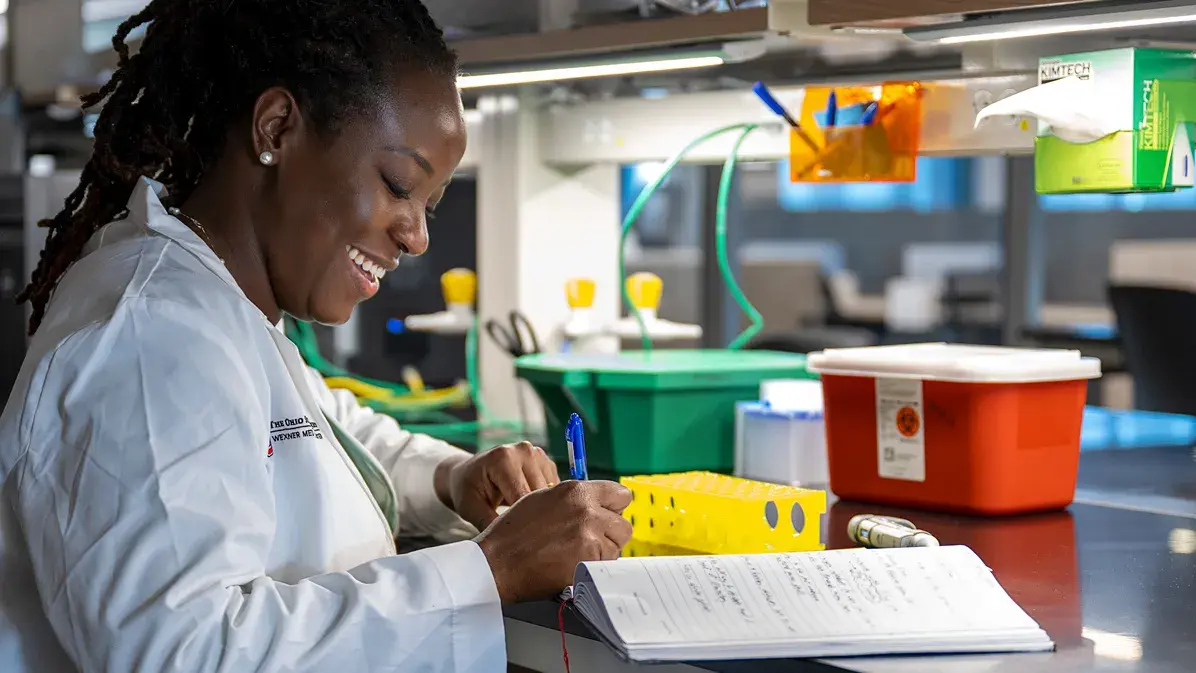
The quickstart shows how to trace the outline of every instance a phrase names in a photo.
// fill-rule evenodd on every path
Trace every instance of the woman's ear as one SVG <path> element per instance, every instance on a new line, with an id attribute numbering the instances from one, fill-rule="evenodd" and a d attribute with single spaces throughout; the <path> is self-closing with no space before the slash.
<path id="1" fill-rule="evenodd" d="M 287 147 L 298 134 L 296 132 L 303 123 L 294 96 L 287 90 L 281 87 L 273 87 L 260 94 L 253 109 L 251 140 L 253 146 L 249 148 L 252 152 L 254 161 L 268 166 L 278 164 L 285 156 Z"/>

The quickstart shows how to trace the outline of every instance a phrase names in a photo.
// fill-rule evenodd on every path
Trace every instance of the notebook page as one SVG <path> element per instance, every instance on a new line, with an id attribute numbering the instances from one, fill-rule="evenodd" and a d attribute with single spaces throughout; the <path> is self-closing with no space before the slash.
<path id="1" fill-rule="evenodd" d="M 979 558 L 966 546 L 884 550 L 856 550 L 770 555 L 634 558 L 611 562 L 584 564 L 620 641 L 632 645 L 827 640 L 839 638 L 903 638 L 979 634 L 1013 630 L 1039 631 L 1037 624 L 1011 600 Z"/>

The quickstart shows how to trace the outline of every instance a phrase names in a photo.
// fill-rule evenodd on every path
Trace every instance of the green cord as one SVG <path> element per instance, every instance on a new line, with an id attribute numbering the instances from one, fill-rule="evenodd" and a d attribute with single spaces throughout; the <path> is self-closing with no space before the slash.
<path id="1" fill-rule="evenodd" d="M 657 177 L 641 191 L 624 219 L 618 253 L 618 268 L 622 294 L 624 302 L 640 327 L 643 350 L 647 353 L 652 350 L 651 339 L 641 313 L 634 305 L 626 286 L 625 250 L 627 238 L 647 203 L 676 167 L 695 148 L 711 139 L 733 131 L 742 132 L 724 166 L 716 210 L 716 240 L 719 253 L 720 272 L 740 307 L 752 318 L 753 324 L 731 344 L 730 349 L 737 350 L 763 329 L 763 318 L 746 297 L 735 280 L 726 257 L 726 221 L 730 190 L 739 150 L 747 136 L 758 127 L 754 124 L 735 124 L 710 131 L 691 142 L 671 158 Z"/>
<path id="2" fill-rule="evenodd" d="M 476 443 L 479 433 L 484 431 L 509 434 L 514 442 L 522 438 L 522 424 L 510 421 L 489 421 L 489 412 L 481 396 L 478 378 L 478 324 L 476 318 L 466 335 L 466 375 L 470 394 L 478 415 L 478 421 L 463 421 L 443 410 L 454 405 L 456 401 L 397 401 L 360 399 L 362 405 L 398 419 L 408 431 L 432 436 L 458 444 Z M 296 345 L 306 363 L 325 377 L 343 377 L 350 378 L 403 395 L 411 394 L 406 386 L 356 375 L 329 362 L 321 355 L 315 331 L 309 324 L 288 318 L 286 324 L 287 335 Z"/>
<path id="3" fill-rule="evenodd" d="M 433 424 L 410 424 L 403 426 L 409 431 L 432 436 L 454 443 L 472 443 L 477 441 L 478 434 L 487 430 L 504 431 L 516 436 L 523 430 L 520 423 L 490 420 L 490 415 L 480 392 L 477 358 L 479 345 L 478 332 L 478 322 L 476 317 L 466 335 L 465 357 L 466 361 L 466 376 L 470 390 L 470 394 L 477 412 L 478 420 L 473 422 L 458 421 Z"/>
<path id="4" fill-rule="evenodd" d="M 296 345 L 304 359 L 312 368 L 326 378 L 346 377 L 355 379 L 373 386 L 386 389 L 398 395 L 405 395 L 411 392 L 409 388 L 400 384 L 362 377 L 337 366 L 323 358 L 319 350 L 318 339 L 312 326 L 308 323 L 290 318 L 286 318 L 287 334 Z"/>
<path id="5" fill-rule="evenodd" d="M 482 398 L 480 391 L 478 367 L 478 358 L 480 345 L 478 335 L 478 319 L 476 315 L 466 335 L 465 352 L 465 359 L 466 379 L 469 386 L 469 390 L 475 406 L 479 420 L 489 418 L 489 413 Z"/>
<path id="6" fill-rule="evenodd" d="M 719 267 L 725 282 L 738 305 L 751 320 L 752 324 L 742 332 L 728 346 L 728 350 L 740 350 L 762 331 L 764 326 L 763 317 L 747 298 L 734 276 L 727 254 L 727 214 L 734 174 L 741 147 L 751 133 L 758 128 L 754 125 L 748 125 L 738 137 L 726 161 L 722 172 L 716 205 L 716 234 L 715 238 Z"/>
<path id="7" fill-rule="evenodd" d="M 478 337 L 476 318 L 465 336 L 465 378 L 469 385 L 470 396 L 477 412 L 478 421 L 463 421 L 444 410 L 455 404 L 454 400 L 429 400 L 425 402 L 406 400 L 360 399 L 360 403 L 370 409 L 395 418 L 410 432 L 424 434 L 455 443 L 471 443 L 477 441 L 477 435 L 483 432 L 507 434 L 515 441 L 519 440 L 524 429 L 521 423 L 510 421 L 491 421 L 478 384 L 477 361 Z M 350 378 L 403 395 L 411 393 L 408 387 L 380 380 L 361 377 L 331 363 L 321 355 L 315 329 L 309 324 L 288 318 L 286 324 L 287 335 L 299 350 L 307 364 L 326 378 Z"/>

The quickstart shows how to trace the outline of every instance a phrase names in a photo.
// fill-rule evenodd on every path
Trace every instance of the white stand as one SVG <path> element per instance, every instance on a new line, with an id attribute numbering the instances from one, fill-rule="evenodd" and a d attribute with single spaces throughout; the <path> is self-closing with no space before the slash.
<path id="1" fill-rule="evenodd" d="M 655 309 L 641 309 L 640 314 L 649 337 L 654 342 L 665 342 L 701 339 L 703 331 L 701 326 L 673 322 L 659 318 Z M 642 339 L 642 331 L 639 322 L 634 315 L 629 315 L 609 326 L 606 331 L 623 340 Z"/>
<path id="2" fill-rule="evenodd" d="M 465 304 L 449 304 L 446 311 L 427 315 L 410 316 L 404 322 L 405 327 L 411 331 L 432 333 L 446 335 L 465 335 L 471 327 L 475 319 L 475 315 L 472 306 Z"/>
<path id="3" fill-rule="evenodd" d="M 561 327 L 572 313 L 565 299 L 565 284 L 572 277 L 592 278 L 599 287 L 592 310 L 595 322 L 606 325 L 618 317 L 620 279 L 616 271 L 620 214 L 619 169 L 614 163 L 563 170 L 541 164 L 540 129 L 544 114 L 533 96 L 526 91 L 519 96 L 485 97 L 479 103 L 481 136 L 470 140 L 480 147 L 478 169 L 478 277 L 480 322 L 496 319 L 505 326 L 510 310 L 523 312 L 535 328 L 545 351 L 559 351 Z M 519 418 L 518 387 L 510 355 L 481 333 L 479 369 L 482 398 L 494 416 L 504 419 Z M 538 401 L 527 406 L 532 423 L 542 418 Z M 619 347 L 613 338 L 609 343 L 588 347 L 613 352 Z"/>

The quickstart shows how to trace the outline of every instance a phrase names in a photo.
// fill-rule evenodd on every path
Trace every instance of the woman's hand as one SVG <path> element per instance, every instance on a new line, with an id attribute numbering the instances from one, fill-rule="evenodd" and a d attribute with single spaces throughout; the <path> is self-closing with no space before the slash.
<path id="1" fill-rule="evenodd" d="M 491 568 L 500 598 L 505 603 L 552 598 L 572 582 L 576 566 L 581 562 L 617 559 L 632 535 L 632 526 L 621 514 L 631 501 L 631 492 L 619 484 L 602 481 L 567 481 L 552 488 L 531 493 L 483 532 L 477 540 Z"/>
<path id="2" fill-rule="evenodd" d="M 531 492 L 556 485 L 560 481 L 555 463 L 539 448 L 527 442 L 517 444 L 500 446 L 467 459 L 452 461 L 441 465 L 436 474 L 436 490 L 442 501 L 479 530 L 484 530 L 499 517 L 495 509 L 501 506 L 511 506 Z"/>

